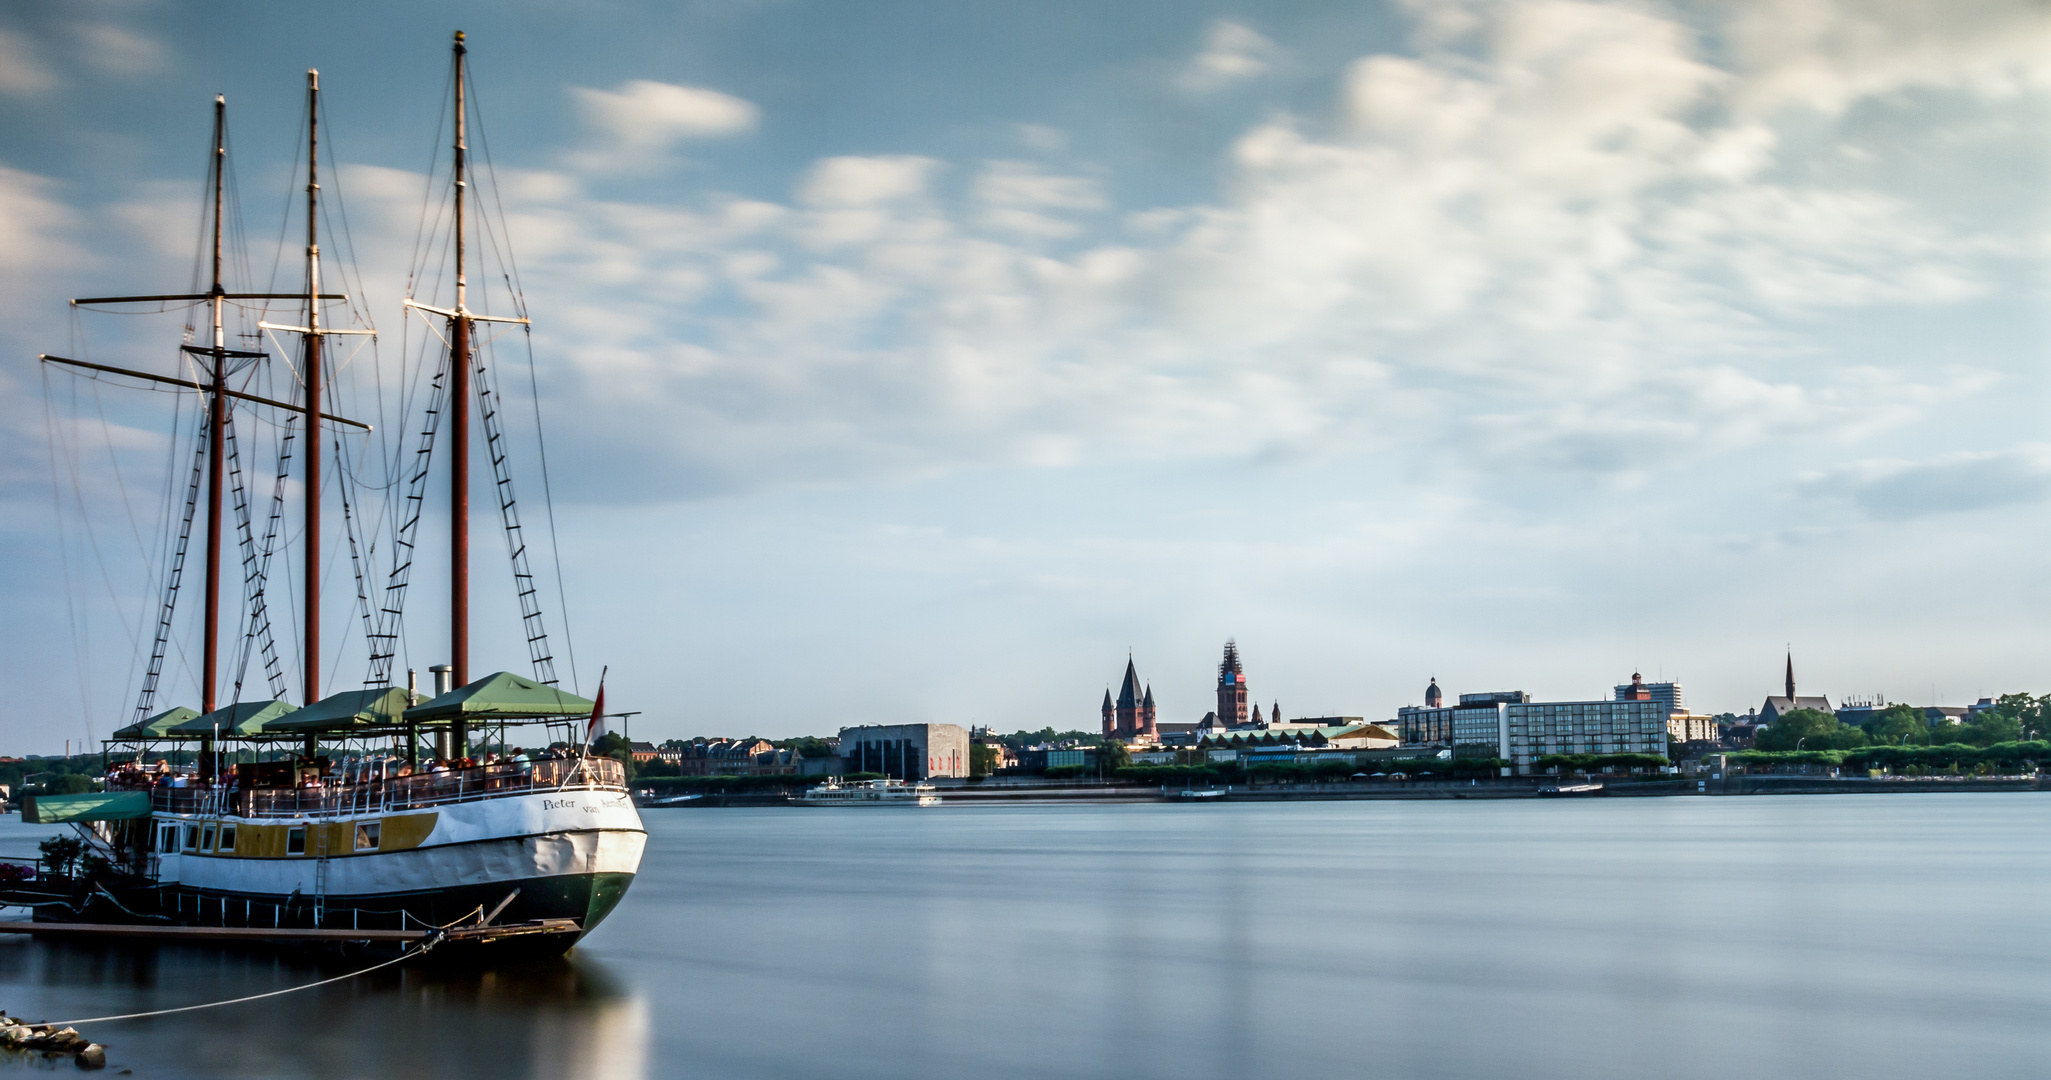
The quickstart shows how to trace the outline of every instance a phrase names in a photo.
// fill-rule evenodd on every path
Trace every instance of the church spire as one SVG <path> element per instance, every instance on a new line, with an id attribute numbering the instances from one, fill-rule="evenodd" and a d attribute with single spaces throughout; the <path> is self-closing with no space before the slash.
<path id="1" fill-rule="evenodd" d="M 1792 704 L 1796 696 L 1796 685 L 1790 649 L 1787 659 L 1785 688 L 1787 697 Z"/>

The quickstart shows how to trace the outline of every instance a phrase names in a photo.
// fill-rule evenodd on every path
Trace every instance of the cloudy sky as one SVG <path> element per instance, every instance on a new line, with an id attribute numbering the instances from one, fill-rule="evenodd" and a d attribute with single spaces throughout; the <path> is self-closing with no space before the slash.
<path id="1" fill-rule="evenodd" d="M 14 751 L 46 751 L 127 720 L 156 608 L 150 568 L 174 457 L 175 398 L 38 371 L 38 351 L 171 371 L 180 317 L 70 313 L 69 296 L 184 289 L 191 275 L 212 95 L 228 95 L 243 257 L 253 287 L 286 279 L 304 69 L 320 67 L 355 296 L 382 336 L 343 372 L 345 404 L 372 413 L 402 385 L 422 331 L 399 314 L 439 139 L 450 29 L 467 29 L 495 193 L 528 306 L 580 687 L 610 664 L 609 701 L 642 712 L 633 735 L 794 734 L 899 719 L 1086 728 L 1130 649 L 1170 720 L 1202 716 L 1222 641 L 1238 638 L 1256 698 L 1294 715 L 1389 716 L 1436 675 L 1451 692 L 1522 687 L 1548 699 L 1599 696 L 1634 671 L 1681 681 L 1697 709 L 1742 711 L 1775 689 L 1791 642 L 1804 691 L 1953 704 L 2008 690 L 2051 691 L 2044 536 L 2051 490 L 2043 316 L 2051 14 L 2040 3 L 1957 2 L 1080 4 L 551 3 L 89 4 L 0 10 L 0 500 L 0 676 L 16 702 L 0 729 Z M 524 669 L 502 549 L 480 516 L 478 669 Z M 422 564 L 406 663 L 438 663 L 440 569 Z M 163 701 L 197 704 L 185 616 Z M 330 639 L 349 637 L 349 567 L 333 563 Z M 529 384 L 526 350 L 510 337 L 497 345 L 510 393 Z M 355 686 L 364 664 L 340 645 L 327 690 Z M 539 515 L 531 444 L 521 443 L 530 520 Z"/>

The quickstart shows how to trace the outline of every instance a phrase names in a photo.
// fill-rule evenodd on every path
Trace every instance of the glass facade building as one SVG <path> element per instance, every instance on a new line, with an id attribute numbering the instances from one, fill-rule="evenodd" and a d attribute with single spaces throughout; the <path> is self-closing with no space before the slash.
<path id="1" fill-rule="evenodd" d="M 1450 747 L 1459 757 L 1496 757 L 1509 761 L 1518 775 L 1530 774 L 1537 759 L 1550 754 L 1666 754 L 1669 710 L 1664 694 L 1649 700 L 1607 700 L 1537 703 L 1525 692 L 1491 692 L 1461 695 L 1458 706 L 1433 709 L 1408 707 L 1399 710 L 1396 727 L 1405 747 Z"/>

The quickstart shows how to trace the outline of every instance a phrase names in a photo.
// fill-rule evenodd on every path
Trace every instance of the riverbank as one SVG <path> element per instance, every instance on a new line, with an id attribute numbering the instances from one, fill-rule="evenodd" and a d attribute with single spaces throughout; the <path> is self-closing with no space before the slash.
<path id="1" fill-rule="evenodd" d="M 1452 780 L 1370 780 L 1321 783 L 1272 783 L 1185 787 L 1068 779 L 1010 778 L 981 780 L 941 779 L 931 781 L 948 805 L 1004 805 L 1024 803 L 1071 803 L 1092 804 L 1231 801 L 1248 802 L 1498 799 L 1569 797 L 1618 798 L 1816 794 L 1872 794 L 2051 791 L 2051 777 L 1834 777 L 1821 775 L 1733 774 L 1721 777 L 1651 779 L 1595 776 L 1565 784 L 1556 777 L 1529 777 Z M 687 808 L 792 806 L 782 791 L 712 792 L 682 805 Z"/>

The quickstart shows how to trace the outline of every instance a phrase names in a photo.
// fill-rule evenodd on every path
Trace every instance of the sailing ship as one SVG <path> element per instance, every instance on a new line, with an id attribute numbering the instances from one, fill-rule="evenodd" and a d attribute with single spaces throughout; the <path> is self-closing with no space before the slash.
<path id="1" fill-rule="evenodd" d="M 371 603 L 362 582 L 364 551 L 351 518 L 348 539 L 370 664 L 362 688 L 321 694 L 323 439 L 327 424 L 367 430 L 369 425 L 326 412 L 329 338 L 372 331 L 324 324 L 324 307 L 347 299 L 322 289 L 319 76 L 308 72 L 305 276 L 303 292 L 230 292 L 222 279 L 226 100 L 216 97 L 210 170 L 212 287 L 198 293 L 78 299 L 73 305 L 199 305 L 209 315 L 207 338 L 180 346 L 190 377 L 177 377 L 46 355 L 46 363 L 195 390 L 204 402 L 180 529 L 163 572 L 155 645 L 140 687 L 134 719 L 104 743 L 109 772 L 104 791 L 30 799 L 25 820 L 74 823 L 87 845 L 87 858 L 31 869 L 0 867 L 0 904 L 31 905 L 38 921 L 349 931 L 389 941 L 459 930 L 494 949 L 563 950 L 590 931 L 617 905 L 638 871 L 646 838 L 618 761 L 588 753 L 602 716 L 603 678 L 594 702 L 559 687 L 515 506 L 487 353 L 476 344 L 479 323 L 527 327 L 527 318 L 472 311 L 468 274 L 472 234 L 465 35 L 453 43 L 454 134 L 449 206 L 454 301 L 443 306 L 408 297 L 405 314 L 429 320 L 442 340 L 417 449 L 394 485 L 394 523 L 382 603 Z M 497 507 L 507 531 L 532 676 L 499 671 L 474 679 L 470 661 L 470 447 L 473 412 L 483 421 Z M 433 448 L 447 421 L 450 639 L 430 697 L 394 683 L 404 607 Z M 294 425 L 303 426 L 303 703 L 285 698 L 262 596 L 278 527 Z M 270 700 L 221 700 L 223 502 L 232 494 L 244 557 L 244 605 L 251 624 L 242 664 L 257 636 L 276 692 Z M 157 699 L 195 517 L 204 527 L 199 708 L 163 708 Z M 230 348 L 228 306 L 282 303 L 304 313 L 300 326 L 258 322 L 258 330 L 298 338 L 298 402 L 251 394 L 242 374 L 272 359 L 263 349 Z M 224 474 L 241 470 L 233 442 L 236 413 L 267 409 L 286 423 L 270 536 L 255 544 L 247 495 Z M 507 731 L 540 724 L 555 751 L 512 753 Z M 489 756 L 472 739 L 495 728 L 499 740 Z M 148 760 L 166 747 L 189 767 Z"/>

